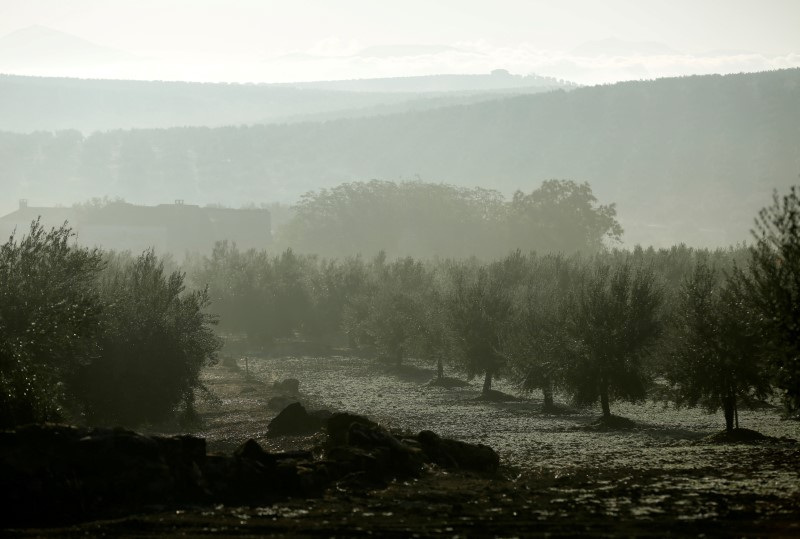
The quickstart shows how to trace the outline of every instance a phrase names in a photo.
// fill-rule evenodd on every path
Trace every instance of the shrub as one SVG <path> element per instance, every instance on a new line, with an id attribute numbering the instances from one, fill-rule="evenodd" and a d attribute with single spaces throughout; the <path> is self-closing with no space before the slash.
<path id="1" fill-rule="evenodd" d="M 13 235 L 0 248 L 0 411 L 0 426 L 8 426 L 28 422 L 58 419 L 66 406 L 73 402 L 75 397 L 70 391 L 76 373 L 97 356 L 102 305 L 96 286 L 96 279 L 103 266 L 100 251 L 80 248 L 70 244 L 72 233 L 66 225 L 46 232 L 37 220 L 31 224 L 30 231 L 19 240 Z"/>
<path id="2" fill-rule="evenodd" d="M 133 424 L 163 419 L 182 401 L 189 404 L 193 401 L 193 391 L 200 386 L 199 375 L 203 366 L 215 363 L 221 343 L 210 328 L 217 320 L 203 311 L 209 302 L 206 290 L 185 292 L 184 274 L 178 271 L 167 274 L 162 263 L 152 251 L 147 251 L 130 264 L 110 264 L 99 284 L 106 307 L 99 356 L 81 371 L 80 387 L 88 418 L 93 421 Z"/>

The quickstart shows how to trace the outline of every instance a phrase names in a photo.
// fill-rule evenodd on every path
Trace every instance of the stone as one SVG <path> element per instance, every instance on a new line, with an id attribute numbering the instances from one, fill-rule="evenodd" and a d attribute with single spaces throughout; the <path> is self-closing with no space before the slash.
<path id="1" fill-rule="evenodd" d="M 292 378 L 280 381 L 276 381 L 273 385 L 273 389 L 280 392 L 286 393 L 292 395 L 297 395 L 299 392 L 299 380 Z"/>
<path id="2" fill-rule="evenodd" d="M 267 403 L 267 405 L 270 409 L 277 410 L 282 410 L 291 404 L 299 402 L 297 398 L 293 396 L 282 395 L 278 395 L 270 398 Z"/>
<path id="3" fill-rule="evenodd" d="M 357 423 L 369 427 L 378 427 L 378 424 L 365 417 L 348 413 L 334 413 L 326 420 L 326 429 L 328 436 L 328 442 L 330 446 L 343 445 L 348 445 L 348 437 L 350 428 L 352 424 Z"/>
<path id="4" fill-rule="evenodd" d="M 309 414 L 303 406 L 299 403 L 292 403 L 285 408 L 269 423 L 266 436 L 271 437 L 286 435 L 298 435 L 309 434 L 321 430 L 323 423 L 322 419 Z"/>
<path id="5" fill-rule="evenodd" d="M 481 444 L 472 444 L 456 440 L 442 438 L 432 431 L 421 431 L 417 438 L 422 449 L 431 461 L 444 468 L 454 468 L 473 471 L 491 473 L 496 471 L 499 466 L 499 456 L 491 447 Z"/>

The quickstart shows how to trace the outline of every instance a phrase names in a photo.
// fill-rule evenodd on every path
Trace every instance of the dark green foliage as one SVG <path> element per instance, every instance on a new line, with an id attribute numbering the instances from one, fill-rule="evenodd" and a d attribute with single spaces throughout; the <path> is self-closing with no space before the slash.
<path id="1" fill-rule="evenodd" d="M 31 223 L 30 231 L 19 239 L 13 236 L 0 247 L 0 410 L 0 427 L 27 422 L 57 419 L 72 397 L 69 386 L 79 369 L 93 360 L 98 352 L 97 339 L 99 335 L 102 305 L 95 282 L 102 265 L 102 256 L 98 251 L 78 248 L 71 245 L 72 234 L 66 225 L 46 232 L 38 222 Z"/>
<path id="2" fill-rule="evenodd" d="M 681 288 L 676 308 L 673 312 L 672 331 L 668 352 L 671 358 L 667 375 L 669 382 L 675 387 L 678 404 L 701 405 L 711 412 L 723 408 L 727 431 L 738 428 L 738 402 L 752 398 L 764 398 L 769 390 L 769 376 L 760 352 L 762 341 L 754 314 L 745 301 L 736 280 L 722 281 L 717 270 L 700 260 Z"/>
<path id="3" fill-rule="evenodd" d="M 580 404 L 593 404 L 600 400 L 604 418 L 610 417 L 610 401 L 617 399 L 636 401 L 645 398 L 648 377 L 643 367 L 643 360 L 661 333 L 662 327 L 659 310 L 662 302 L 662 293 L 651 270 L 626 263 L 615 267 L 599 264 L 591 269 L 572 298 L 569 308 L 569 331 L 576 344 L 563 380 Z"/>
<path id="4" fill-rule="evenodd" d="M 165 272 L 163 263 L 149 250 L 131 263 L 109 265 L 100 284 L 106 307 L 100 355 L 82 370 L 79 383 L 87 417 L 92 422 L 123 424 L 128 425 L 164 419 L 180 402 L 193 402 L 193 391 L 200 386 L 199 377 L 202 367 L 214 363 L 220 344 L 211 327 L 216 321 L 204 311 L 209 302 L 207 291 L 185 292 L 183 273 L 177 271 L 170 273 Z"/>
<path id="5" fill-rule="evenodd" d="M 751 250 L 747 273 L 738 271 L 735 278 L 760 316 L 765 337 L 765 348 L 772 360 L 775 371 L 777 387 L 783 392 L 787 408 L 794 412 L 800 411 L 800 193 L 794 185 L 787 195 L 780 197 L 775 192 L 773 204 L 761 210 L 757 219 L 755 232 L 756 244 Z"/>
<path id="6" fill-rule="evenodd" d="M 214 360 L 219 344 L 210 327 L 213 321 L 203 311 L 209 301 L 205 292 L 184 293 L 182 273 L 165 274 L 162 262 L 150 251 L 134 261 L 122 256 L 104 258 L 101 251 L 84 249 L 71 244 L 71 231 L 65 226 L 47 232 L 35 221 L 28 234 L 17 241 L 14 236 L 0 248 L 0 421 L 2 426 L 67 418 L 77 421 L 82 413 L 87 420 L 133 424 L 165 417 L 183 399 L 191 403 L 193 389 L 198 388 L 200 367 Z"/>

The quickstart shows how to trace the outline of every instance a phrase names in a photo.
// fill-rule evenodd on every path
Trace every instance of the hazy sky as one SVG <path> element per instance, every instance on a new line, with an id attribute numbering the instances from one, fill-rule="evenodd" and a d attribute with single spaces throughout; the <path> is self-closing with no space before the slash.
<path id="1" fill-rule="evenodd" d="M 129 61 L 95 66 L 73 66 L 69 62 L 43 67 L 29 61 L 25 68 L 67 75 L 72 68 L 76 75 L 174 79 L 280 81 L 424 74 L 440 72 L 479 72 L 502 67 L 517 73 L 538 73 L 587 82 L 691 73 L 743 71 L 800 65 L 800 0 L 492 0 L 413 0 L 391 1 L 359 0 L 190 0 L 0 0 L 0 37 L 37 24 L 133 55 Z M 610 38 L 635 42 L 655 42 L 667 46 L 661 49 L 602 50 L 578 49 L 583 43 Z M 392 45 L 442 45 L 452 49 L 402 52 L 367 48 Z M 8 66 L 0 63 L 0 71 L 12 71 Z"/>

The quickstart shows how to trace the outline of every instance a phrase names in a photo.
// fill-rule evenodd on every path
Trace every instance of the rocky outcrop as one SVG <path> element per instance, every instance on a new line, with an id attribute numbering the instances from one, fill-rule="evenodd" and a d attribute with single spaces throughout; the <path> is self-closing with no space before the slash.
<path id="1" fill-rule="evenodd" d="M 424 452 L 431 461 L 444 468 L 459 469 L 482 472 L 495 472 L 499 466 L 499 456 L 491 447 L 481 444 L 471 444 L 457 440 L 442 438 L 431 431 L 422 431 L 416 438 Z"/>
<path id="2" fill-rule="evenodd" d="M 427 430 L 416 436 L 393 433 L 367 418 L 351 414 L 320 412 L 308 413 L 296 402 L 283 411 L 270 425 L 270 433 L 326 430 L 328 435 L 321 459 L 308 451 L 268 453 L 254 440 L 248 440 L 229 455 L 207 454 L 205 440 L 192 436 L 145 436 L 126 429 L 88 428 L 49 424 L 28 426 L 0 433 L 0 491 L 3 495 L 6 526 L 48 525 L 123 514 L 148 508 L 162 508 L 175 505 L 220 503 L 263 504 L 295 496 L 308 497 L 320 495 L 334 484 L 340 489 L 382 486 L 393 479 L 420 475 L 429 465 L 484 472 L 497 470 L 499 459 L 491 448 L 442 438 Z"/>
<path id="3" fill-rule="evenodd" d="M 205 440 L 190 436 L 164 437 L 148 437 L 123 429 L 90 429 L 56 425 L 33 425 L 0 434 L 0 490 L 11 519 L 25 521 L 33 519 L 40 523 L 77 519 L 109 508 L 136 507 L 154 504 L 167 504 L 179 501 L 193 502 L 208 499 L 210 494 L 202 473 L 207 461 Z"/>

